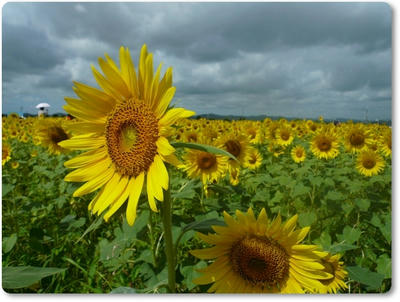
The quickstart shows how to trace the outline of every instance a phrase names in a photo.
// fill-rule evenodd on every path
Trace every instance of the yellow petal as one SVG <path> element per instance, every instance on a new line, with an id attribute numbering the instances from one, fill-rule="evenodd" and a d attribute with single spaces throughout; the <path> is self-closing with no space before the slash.
<path id="1" fill-rule="evenodd" d="M 193 111 L 187 110 L 183 108 L 173 108 L 169 110 L 168 110 L 160 120 L 159 125 L 163 127 L 167 127 L 173 124 L 182 119 L 187 118 L 194 115 L 196 113 Z"/>
<path id="2" fill-rule="evenodd" d="M 160 175 L 158 173 L 156 164 L 154 162 L 150 165 L 149 170 L 147 175 L 147 179 L 148 183 L 150 180 L 152 189 L 152 194 L 157 200 L 162 201 L 163 201 L 163 192 L 160 181 L 159 180 Z"/>
<path id="3" fill-rule="evenodd" d="M 168 107 L 175 93 L 176 89 L 175 87 L 170 87 L 162 97 L 158 105 L 155 110 L 155 114 L 158 119 L 160 119 L 163 115 L 165 111 Z"/>
<path id="4" fill-rule="evenodd" d="M 218 246 L 213 247 L 204 249 L 191 250 L 190 253 L 196 257 L 202 259 L 213 259 L 221 256 L 226 255 L 229 253 L 229 247 L 222 248 Z"/>
<path id="5" fill-rule="evenodd" d="M 103 186 L 105 184 L 111 179 L 115 172 L 115 168 L 110 168 L 103 173 L 98 175 L 98 176 L 87 182 L 79 188 L 73 193 L 73 197 L 78 197 L 92 192 Z"/>
<path id="6" fill-rule="evenodd" d="M 64 161 L 64 166 L 68 168 L 79 168 L 88 165 L 93 164 L 104 159 L 106 156 L 107 158 L 107 152 L 105 148 L 100 148 L 102 149 L 97 149 L 88 151 L 77 156 L 65 162 Z"/>
<path id="7" fill-rule="evenodd" d="M 133 185 L 129 195 L 129 199 L 127 208 L 126 213 L 127 220 L 128 224 L 132 226 L 135 222 L 136 216 L 137 207 L 140 195 L 143 187 L 144 179 L 144 172 L 142 172 L 142 173 L 138 175 L 133 183 Z"/>
<path id="8" fill-rule="evenodd" d="M 171 146 L 169 142 L 165 137 L 162 136 L 158 138 L 157 142 L 156 140 L 157 151 L 158 153 L 164 156 L 167 156 L 175 152 L 175 148 L 172 146 Z"/>
<path id="9" fill-rule="evenodd" d="M 133 187 L 133 185 L 135 178 L 133 177 L 131 177 L 128 183 L 126 188 L 115 202 L 111 204 L 109 209 L 104 216 L 105 221 L 107 222 L 112 215 L 118 210 L 127 199 Z"/>
<path id="10" fill-rule="evenodd" d="M 159 178 L 159 182 L 161 183 L 161 187 L 165 190 L 169 189 L 168 188 L 169 182 L 169 177 L 168 172 L 164 164 L 164 163 L 159 155 L 156 155 L 154 158 L 154 163 L 156 170 L 156 174 L 157 174 Z"/>
<path id="11" fill-rule="evenodd" d="M 101 68 L 108 81 L 114 89 L 118 91 L 121 95 L 128 99 L 132 96 L 131 95 L 123 79 L 119 73 L 107 62 L 106 62 L 101 58 L 99 58 L 98 61 Z"/>
<path id="12" fill-rule="evenodd" d="M 105 124 L 103 123 L 83 122 L 76 122 L 68 125 L 67 124 L 67 129 L 73 133 L 77 135 L 88 133 L 95 133 L 98 135 L 103 135 L 105 131 Z"/>
<path id="13" fill-rule="evenodd" d="M 122 101 L 125 99 L 123 95 L 102 75 L 97 71 L 93 65 L 92 64 L 91 68 L 95 79 L 99 86 L 109 95 L 117 100 Z"/>
<path id="14" fill-rule="evenodd" d="M 99 198 L 95 204 L 92 211 L 95 213 L 101 214 L 101 213 L 100 209 L 104 209 L 108 207 L 115 199 L 119 197 L 119 196 L 122 192 L 121 187 L 118 186 L 119 182 L 120 182 L 121 176 L 119 173 L 115 173 L 109 182 L 106 184 L 105 189 L 103 193 Z"/>
<path id="15" fill-rule="evenodd" d="M 121 73 L 133 97 L 138 98 L 139 98 L 138 92 L 139 94 L 138 87 L 137 78 L 134 65 L 131 59 L 130 53 L 128 48 L 124 49 L 122 46 L 120 49 L 120 57 Z"/>
<path id="16" fill-rule="evenodd" d="M 74 150 L 89 150 L 99 148 L 105 145 L 106 143 L 105 139 L 103 136 L 99 137 L 96 137 L 88 135 L 78 135 L 66 140 L 59 142 L 58 145 L 64 148 Z"/>
<path id="17" fill-rule="evenodd" d="M 146 183 L 147 193 L 149 205 L 152 211 L 157 212 L 158 212 L 156 204 L 153 193 L 154 191 L 153 192 L 152 182 L 148 174 L 147 175 L 147 179 Z"/>
<path id="18" fill-rule="evenodd" d="M 103 202 L 98 209 L 98 214 L 100 214 L 106 209 L 118 200 L 123 194 L 126 189 L 129 182 L 129 176 L 123 176 L 123 178 L 122 176 L 117 184 L 116 184 L 114 189 L 106 201 Z"/>
<path id="19" fill-rule="evenodd" d="M 79 82 L 73 81 L 75 87 L 73 87 L 74 92 L 82 99 L 95 102 L 99 104 L 97 105 L 104 108 L 108 111 L 111 111 L 115 105 L 115 99 L 111 97 L 107 94 L 102 91 L 95 88 Z"/>
<path id="20" fill-rule="evenodd" d="M 96 177 L 100 174 L 104 173 L 110 166 L 112 162 L 109 158 L 105 158 L 105 159 L 87 166 L 75 170 L 66 175 L 64 179 L 66 181 L 81 182 L 88 181 Z"/>

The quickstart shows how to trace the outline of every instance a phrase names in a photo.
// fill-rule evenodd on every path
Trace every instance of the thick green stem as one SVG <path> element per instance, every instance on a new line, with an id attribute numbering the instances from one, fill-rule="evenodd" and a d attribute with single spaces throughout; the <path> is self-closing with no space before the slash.
<path id="1" fill-rule="evenodd" d="M 175 278 L 175 253 L 172 235 L 172 207 L 170 190 L 168 187 L 168 190 L 164 192 L 164 196 L 162 216 L 163 225 L 164 229 L 165 249 L 167 261 L 168 271 L 168 286 L 171 293 L 176 293 Z"/>

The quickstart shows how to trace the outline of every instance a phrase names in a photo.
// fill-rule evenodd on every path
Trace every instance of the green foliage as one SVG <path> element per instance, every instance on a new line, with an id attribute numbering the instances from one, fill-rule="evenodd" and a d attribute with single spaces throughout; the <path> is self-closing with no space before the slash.
<path id="1" fill-rule="evenodd" d="M 106 223 L 102 216 L 91 215 L 87 208 L 94 194 L 76 198 L 71 197 L 80 184 L 68 183 L 62 180 L 68 172 L 62 163 L 79 153 L 57 156 L 49 155 L 43 148 L 12 140 L 13 159 L 20 163 L 19 169 L 11 169 L 9 161 L 3 168 L 2 196 L 3 266 L 3 287 L 12 293 L 165 293 L 167 282 L 164 236 L 159 213 L 151 213 L 144 193 L 140 198 L 136 222 L 132 227 L 127 224 L 125 217 L 126 205 L 122 206 Z M 271 220 L 279 213 L 284 220 L 298 213 L 298 227 L 310 226 L 310 232 L 304 240 L 305 244 L 317 244 L 334 255 L 339 252 L 349 274 L 348 282 L 351 293 L 384 292 L 391 288 L 391 167 L 389 159 L 383 173 L 369 178 L 360 175 L 354 168 L 354 156 L 343 152 L 334 160 L 319 160 L 308 154 L 305 163 L 295 164 L 287 151 L 276 159 L 261 144 L 258 149 L 263 156 L 263 163 L 257 171 L 242 169 L 238 186 L 232 186 L 227 178 L 209 186 L 210 196 L 205 196 L 201 182 L 197 179 L 189 180 L 183 172 L 171 167 L 169 171 L 173 210 L 173 241 L 180 244 L 176 250 L 177 264 L 176 269 L 178 292 L 193 293 L 206 291 L 208 287 L 195 285 L 192 280 L 201 275 L 197 270 L 206 266 L 207 262 L 201 261 L 190 254 L 190 250 L 209 247 L 196 236 L 196 232 L 213 233 L 212 225 L 224 225 L 222 211 L 234 215 L 236 210 L 245 211 L 252 206 L 256 216 L 263 207 Z M 226 151 L 206 149 L 202 146 L 194 146 L 200 150 L 222 154 Z M 179 152 L 191 146 L 174 143 Z M 31 150 L 38 150 L 38 157 L 30 157 Z"/>

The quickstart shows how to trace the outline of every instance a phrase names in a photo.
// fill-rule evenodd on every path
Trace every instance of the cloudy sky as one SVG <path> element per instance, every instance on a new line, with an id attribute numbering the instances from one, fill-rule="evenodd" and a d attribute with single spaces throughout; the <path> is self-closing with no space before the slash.
<path id="1" fill-rule="evenodd" d="M 74 96 L 72 85 L 73 80 L 96 86 L 89 64 L 97 65 L 97 58 L 107 53 L 117 61 L 120 45 L 129 46 L 134 61 L 137 62 L 141 45 L 146 43 L 155 60 L 155 66 L 163 62 L 164 69 L 173 66 L 174 84 L 177 88 L 175 102 L 200 114 L 206 113 L 285 116 L 289 117 L 312 118 L 322 115 L 327 118 L 364 119 L 367 109 L 369 119 L 391 119 L 392 29 L 392 10 L 384 3 L 95 3 L 6 3 L 2 11 L 2 111 L 7 112 L 36 112 L 35 105 L 39 102 L 49 102 L 52 106 L 50 113 L 63 112 L 64 96 Z"/>

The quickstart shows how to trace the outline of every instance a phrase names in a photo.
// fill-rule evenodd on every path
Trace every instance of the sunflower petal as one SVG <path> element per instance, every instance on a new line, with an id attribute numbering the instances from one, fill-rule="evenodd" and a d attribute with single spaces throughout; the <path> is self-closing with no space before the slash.
<path id="1" fill-rule="evenodd" d="M 134 224 L 136 217 L 138 201 L 143 187 L 144 179 L 144 172 L 142 172 L 142 173 L 138 175 L 133 183 L 132 187 L 130 191 L 129 198 L 126 215 L 128 224 L 132 226 Z"/>

